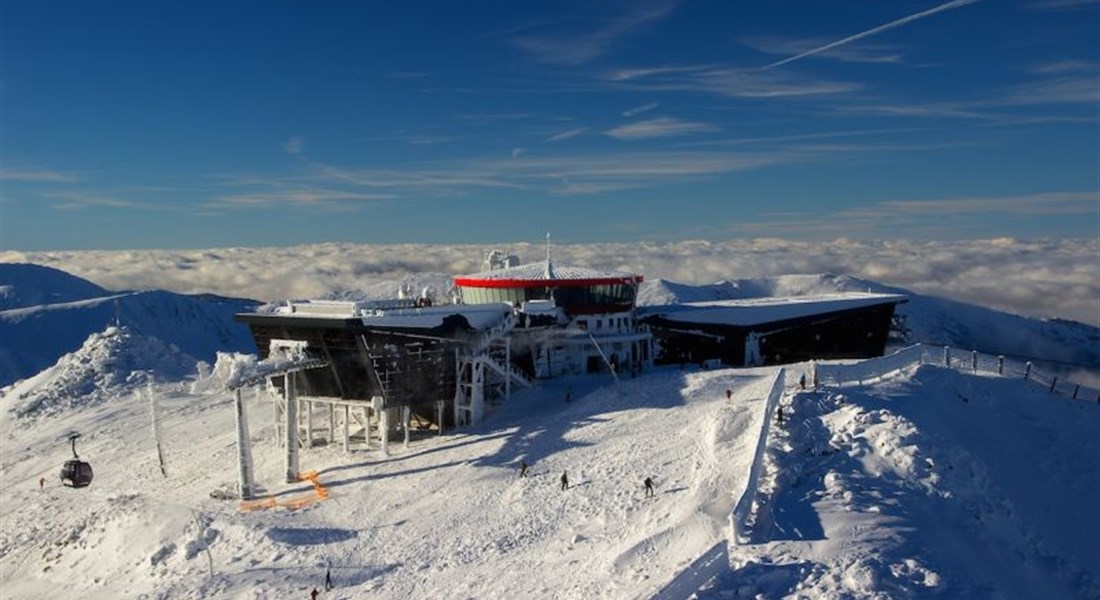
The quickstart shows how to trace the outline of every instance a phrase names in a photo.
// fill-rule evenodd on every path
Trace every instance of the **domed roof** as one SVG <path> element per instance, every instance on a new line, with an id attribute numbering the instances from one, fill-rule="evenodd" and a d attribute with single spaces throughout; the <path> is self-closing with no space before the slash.
<path id="1" fill-rule="evenodd" d="M 536 263 L 460 276 L 454 278 L 455 285 L 462 287 L 576 287 L 594 285 L 635 284 L 642 282 L 644 276 L 618 271 L 606 271 L 574 266 L 557 266 L 548 261 Z"/>

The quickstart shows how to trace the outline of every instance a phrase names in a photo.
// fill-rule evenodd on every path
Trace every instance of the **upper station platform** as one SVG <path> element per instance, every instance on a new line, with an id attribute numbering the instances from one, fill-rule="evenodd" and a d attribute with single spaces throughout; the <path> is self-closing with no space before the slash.
<path id="1" fill-rule="evenodd" d="M 644 276 L 616 271 L 604 271 L 572 266 L 557 266 L 547 261 L 455 277 L 454 282 L 459 289 L 464 304 L 480 304 L 504 302 L 517 306 L 536 300 L 554 300 L 555 304 L 571 314 L 589 314 L 630 311 L 634 306 L 638 287 Z"/>

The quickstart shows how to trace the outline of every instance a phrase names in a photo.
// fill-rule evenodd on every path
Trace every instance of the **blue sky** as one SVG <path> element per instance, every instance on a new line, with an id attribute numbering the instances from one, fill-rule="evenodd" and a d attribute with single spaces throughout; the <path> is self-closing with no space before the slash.
<path id="1" fill-rule="evenodd" d="M 538 241 L 547 230 L 560 242 L 759 238 L 836 239 L 1098 238 L 1100 225 L 1100 2 L 1092 0 L 760 1 L 685 0 L 677 3 L 640 1 L 312 3 L 4 2 L 0 7 L 0 248 L 7 250 L 227 247 L 329 242 L 434 243 Z"/>

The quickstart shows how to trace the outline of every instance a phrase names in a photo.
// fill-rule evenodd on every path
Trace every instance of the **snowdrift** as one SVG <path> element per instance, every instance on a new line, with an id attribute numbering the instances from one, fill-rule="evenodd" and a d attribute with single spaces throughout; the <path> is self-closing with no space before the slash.
<path id="1" fill-rule="evenodd" d="M 138 388 L 157 381 L 177 381 L 195 372 L 196 359 L 155 338 L 134 333 L 128 327 L 111 327 L 89 337 L 77 351 L 65 355 L 54 365 L 32 378 L 0 391 L 0 399 L 3 409 L 20 418 L 37 418 L 71 414 L 75 410 L 94 405 L 131 393 Z"/>

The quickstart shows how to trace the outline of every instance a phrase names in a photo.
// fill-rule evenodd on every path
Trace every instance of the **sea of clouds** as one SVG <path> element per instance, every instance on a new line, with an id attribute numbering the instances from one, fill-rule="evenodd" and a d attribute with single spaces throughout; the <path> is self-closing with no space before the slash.
<path id="1" fill-rule="evenodd" d="M 1100 327 L 1100 239 L 1019 240 L 1003 239 L 940 242 L 835 240 L 826 242 L 770 239 L 553 245 L 553 262 L 641 273 L 648 279 L 660 278 L 688 284 L 707 284 L 729 279 L 796 274 L 843 274 L 1031 317 L 1069 319 Z M 0 252 L 0 261 L 33 263 L 61 269 L 112 290 L 162 289 L 184 293 L 207 293 L 264 300 L 319 297 L 341 290 L 358 290 L 421 273 L 465 274 L 482 271 L 484 256 L 490 248 L 516 253 L 524 263 L 543 260 L 546 250 L 541 244 L 453 245 L 421 244 L 378 245 L 341 243 L 328 243 L 285 247 L 172 250 Z"/>

